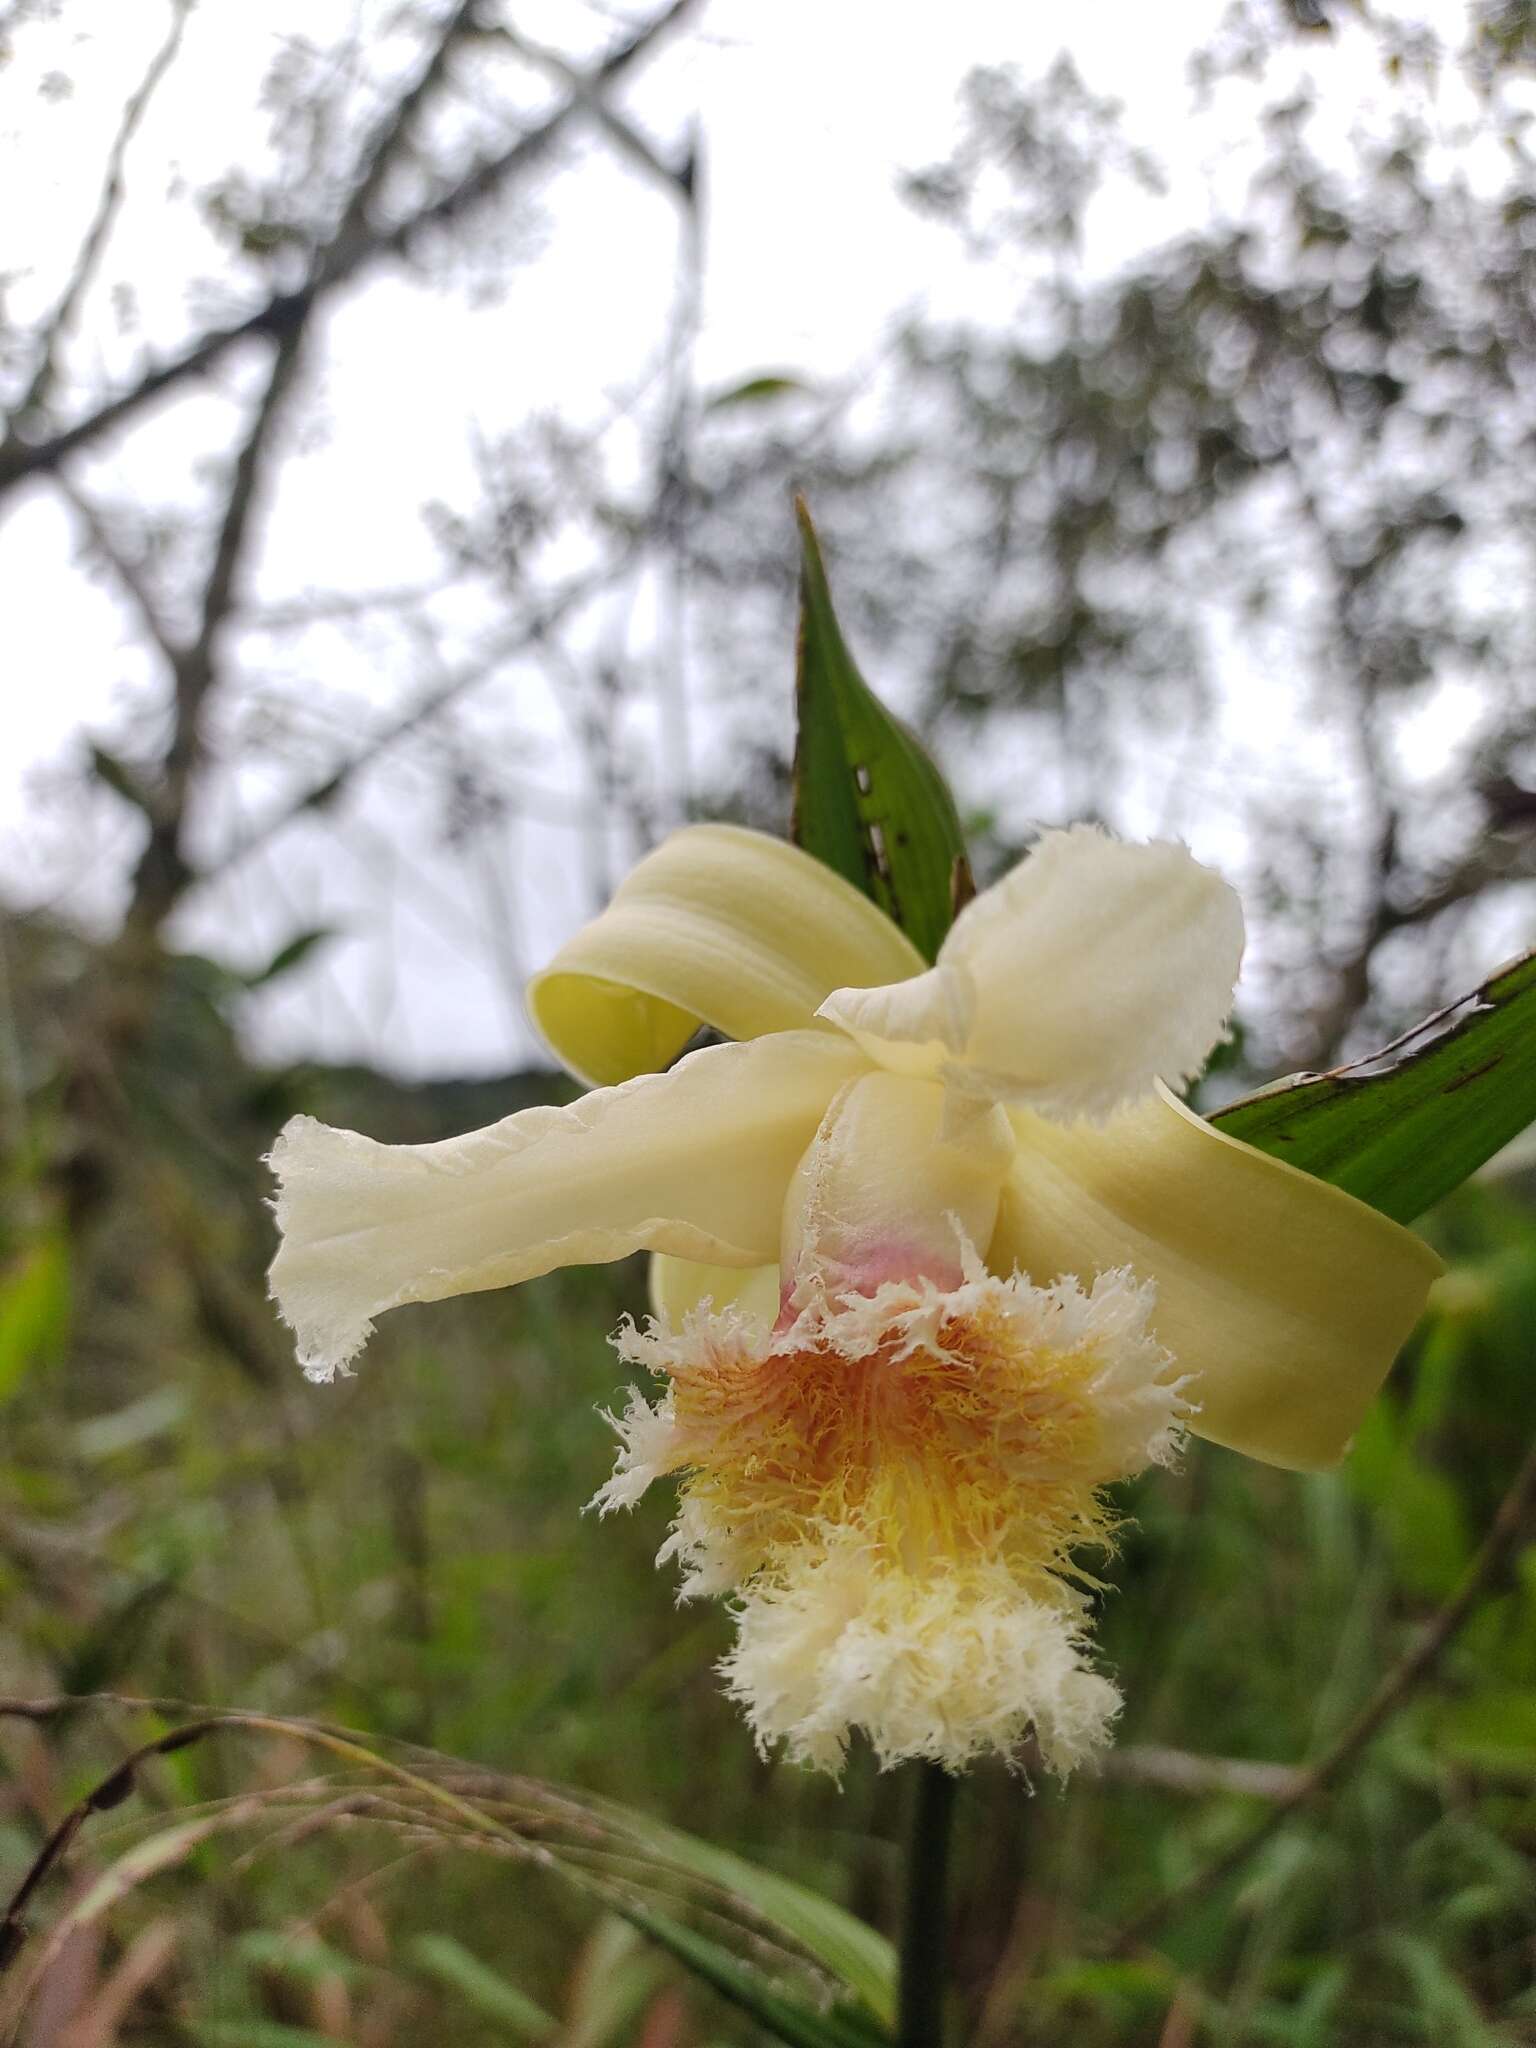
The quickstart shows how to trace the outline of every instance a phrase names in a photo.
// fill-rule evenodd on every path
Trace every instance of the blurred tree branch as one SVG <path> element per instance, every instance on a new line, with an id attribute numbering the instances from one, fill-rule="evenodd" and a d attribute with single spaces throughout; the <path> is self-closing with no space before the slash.
<path id="1" fill-rule="evenodd" d="M 53 314 L 42 333 L 32 376 L 12 413 L 12 425 L 19 424 L 24 432 L 33 416 L 42 417 L 51 396 L 58 366 L 58 353 L 82 301 L 95 276 L 124 196 L 123 172 L 128 149 L 156 91 L 176 60 L 193 0 L 172 0 L 170 25 L 139 86 L 126 103 L 108 155 L 101 192 L 72 271 Z M 0 459 L 6 444 L 0 441 Z"/>
<path id="2" fill-rule="evenodd" d="M 201 376 L 240 343 L 265 338 L 279 343 L 304 325 L 315 306 L 369 263 L 407 250 L 422 234 L 455 219 L 543 161 L 571 121 L 693 9 L 698 0 L 676 0 L 618 42 L 553 113 L 500 152 L 479 163 L 433 198 L 390 225 L 370 221 L 367 213 L 403 129 L 440 76 L 450 46 L 471 22 L 472 0 L 451 11 L 426 66 L 383 123 L 367 155 L 335 238 L 312 262 L 308 279 L 297 289 L 275 293 L 242 319 L 206 332 L 177 355 L 73 423 L 35 441 L 11 428 L 0 445 L 0 494 L 57 466 L 61 461 L 137 415 L 148 403 L 190 378 Z"/>

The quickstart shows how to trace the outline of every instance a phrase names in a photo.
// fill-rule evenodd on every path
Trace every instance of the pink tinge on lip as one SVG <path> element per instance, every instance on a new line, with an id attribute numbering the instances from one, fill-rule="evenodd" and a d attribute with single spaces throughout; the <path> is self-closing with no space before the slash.
<path id="1" fill-rule="evenodd" d="M 814 1263 L 828 1295 L 833 1301 L 873 1295 L 886 1283 L 930 1283 L 944 1293 L 960 1288 L 965 1275 L 958 1253 L 940 1255 L 932 1245 L 912 1241 L 886 1240 L 857 1252 L 852 1258 L 818 1258 Z M 797 1301 L 806 1266 L 804 1261 L 794 1274 L 781 1280 L 780 1309 L 773 1334 L 781 1334 L 795 1323 L 804 1301 Z"/>

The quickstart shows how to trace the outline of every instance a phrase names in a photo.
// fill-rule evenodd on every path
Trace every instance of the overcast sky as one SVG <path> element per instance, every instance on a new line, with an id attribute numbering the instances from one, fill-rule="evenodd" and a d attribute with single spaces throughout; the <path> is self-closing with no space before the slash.
<path id="1" fill-rule="evenodd" d="M 660 50 L 624 96 L 627 109 L 666 148 L 698 121 L 706 176 L 706 289 L 697 368 L 706 387 L 781 368 L 833 382 L 873 356 L 898 312 L 973 310 L 988 288 L 950 233 L 919 221 L 899 200 L 897 174 L 943 156 L 956 132 L 960 81 L 973 66 L 1009 62 L 1037 74 L 1068 41 L 1091 87 L 1126 101 L 1130 133 L 1174 155 L 1175 193 L 1155 211 L 1126 199 L 1094 223 L 1093 261 L 1107 265 L 1213 203 L 1200 156 L 1173 143 L 1187 57 L 1220 18 L 1216 0 L 1102 0 L 1085 10 L 968 0 L 907 12 L 876 0 L 713 0 L 694 31 Z M 635 372 L 636 337 L 665 333 L 678 219 L 663 196 L 593 150 L 540 192 L 542 250 L 499 304 L 477 309 L 391 271 L 376 272 L 329 320 L 324 341 L 327 443 L 286 468 L 255 574 L 256 595 L 273 603 L 313 589 L 368 589 L 431 575 L 420 503 L 473 497 L 464 393 L 488 438 L 549 407 L 580 421 L 598 418 Z M 360 1053 L 411 1070 L 497 1069 L 527 1057 L 510 977 L 539 962 L 585 907 L 570 867 L 537 837 L 482 850 L 472 873 L 414 871 L 412 891 L 379 883 L 401 851 L 382 818 L 362 851 L 292 834 L 277 865 L 257 864 L 189 922 L 188 940 L 257 953 L 296 922 L 339 921 L 352 937 L 260 1015 L 261 1040 L 273 1049 Z M 75 533 L 55 498 L 37 489 L 0 526 L 9 654 L 0 717 L 0 888 L 87 914 L 110 914 L 132 828 L 108 810 L 90 835 L 50 830 L 49 790 L 88 732 L 112 733 L 156 685 L 107 590 L 70 567 Z M 182 60 L 134 147 L 114 269 L 132 279 L 140 326 L 126 341 L 101 328 L 99 369 L 115 379 L 186 332 L 186 281 L 211 261 L 190 208 L 166 204 L 169 186 L 200 187 L 261 144 L 254 88 L 278 39 L 299 24 L 318 42 L 358 11 L 352 0 L 201 0 Z M 72 8 L 51 42 L 21 38 L 2 113 L 7 184 L 29 196 L 0 226 L 0 271 L 22 273 L 10 300 L 19 312 L 48 303 L 96 186 L 106 136 L 165 25 L 161 6 Z M 150 423 L 93 473 L 151 501 L 178 502 L 175 479 L 224 447 L 233 372 Z M 524 31 L 583 55 L 596 45 L 601 25 L 565 0 L 518 10 Z M 530 682 L 514 721 L 544 777 L 562 781 L 559 723 Z M 330 680 L 364 719 L 402 686 L 341 665 Z M 495 863 L 510 859 L 548 879 L 497 913 Z M 1354 103 L 1357 50 L 1330 44 L 1341 124 Z M 75 90 L 61 103 L 36 97 L 50 63 L 67 72 Z"/>

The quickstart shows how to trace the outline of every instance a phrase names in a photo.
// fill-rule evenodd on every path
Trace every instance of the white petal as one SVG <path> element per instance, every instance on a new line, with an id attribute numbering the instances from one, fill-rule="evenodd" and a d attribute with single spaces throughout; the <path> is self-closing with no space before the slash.
<path id="1" fill-rule="evenodd" d="M 1337 1463 L 1419 1314 L 1441 1262 L 1420 1238 L 1340 1191 L 1221 1133 L 1164 1093 L 1104 1126 L 1060 1126 L 1018 1111 L 1013 1117 L 1020 1147 L 1005 1190 L 989 1263 L 1004 1272 L 1016 1264 L 1041 1283 L 1064 1272 L 1084 1276 L 1124 1268 L 1156 1288 L 1150 1326 L 1187 1379 L 1191 1432 L 1281 1467 L 1322 1470 Z"/>
<path id="2" fill-rule="evenodd" d="M 819 1012 L 854 1036 L 870 1056 L 893 1071 L 951 1074 L 967 1085 L 1054 1117 L 1103 1116 L 1148 1092 L 1157 1078 L 1177 1083 L 1197 1073 L 1224 1030 L 1243 947 L 1243 921 L 1237 896 L 1223 880 L 1174 843 L 1126 844 L 1087 826 L 1045 835 L 1021 865 L 964 909 L 943 945 L 936 969 L 894 989 L 837 991 Z"/>
<path id="3" fill-rule="evenodd" d="M 344 1370 L 371 1333 L 373 1317 L 397 1305 L 512 1284 L 560 1266 L 614 1260 L 643 1248 L 723 1265 L 755 1267 L 777 1257 L 784 1191 L 833 1094 L 864 1066 L 858 1051 L 832 1033 L 800 1032 L 700 1051 L 668 1072 L 588 1095 L 568 1108 L 536 1107 L 463 1137 L 428 1145 L 390 1146 L 301 1117 L 286 1126 L 270 1158 L 281 1185 L 274 1205 L 283 1240 L 271 1271 L 271 1291 L 298 1339 L 300 1361 L 313 1378 Z"/>

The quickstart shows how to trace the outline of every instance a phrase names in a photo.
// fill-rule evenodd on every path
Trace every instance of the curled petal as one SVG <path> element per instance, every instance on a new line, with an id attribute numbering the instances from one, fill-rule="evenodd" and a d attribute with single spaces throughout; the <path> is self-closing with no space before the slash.
<path id="1" fill-rule="evenodd" d="M 297 1337 L 300 1362 L 311 1377 L 326 1379 L 347 1366 L 371 1333 L 374 1316 L 400 1305 L 512 1284 L 564 1265 L 610 1261 L 644 1248 L 723 1265 L 757 1267 L 776 1256 L 785 1188 L 831 1097 L 863 1064 L 856 1050 L 831 1034 L 802 1032 L 697 1052 L 666 1073 L 593 1093 L 566 1108 L 536 1107 L 459 1138 L 426 1145 L 390 1146 L 300 1116 L 284 1128 L 269 1160 L 280 1184 L 274 1205 L 283 1240 L 269 1276 L 272 1294 Z"/>
<path id="2" fill-rule="evenodd" d="M 1162 1092 L 1104 1127 L 1056 1125 L 1022 1111 L 1012 1116 L 1020 1149 L 1007 1183 L 988 1261 L 999 1271 L 1016 1265 L 1039 1280 L 1127 1267 L 1156 1288 L 1151 1328 L 1187 1379 L 1191 1432 L 1265 1462 L 1293 1469 L 1325 1469 L 1337 1463 L 1420 1313 L 1441 1262 L 1421 1239 L 1341 1191 L 1228 1137 Z"/>
<path id="3" fill-rule="evenodd" d="M 820 1013 L 850 1033 L 879 1064 L 900 1072 L 946 1073 L 993 1096 L 1056 1118 L 1101 1117 L 1148 1093 L 1157 1078 L 1178 1082 L 1196 1073 L 1224 1030 L 1243 947 L 1243 919 L 1235 891 L 1175 843 L 1127 844 L 1084 826 L 1045 835 L 1025 861 L 964 909 L 945 941 L 934 969 L 898 988 L 836 991 Z"/>
<path id="4" fill-rule="evenodd" d="M 835 987 L 897 981 L 920 972 L 923 959 L 889 919 L 851 884 L 793 845 L 754 831 L 727 825 L 697 825 L 675 832 L 635 867 L 601 915 L 576 934 L 529 986 L 528 1003 L 534 1022 L 565 1067 L 587 1082 L 606 1086 L 668 1065 L 703 1023 L 737 1041 L 810 1026 L 822 999 Z"/>

